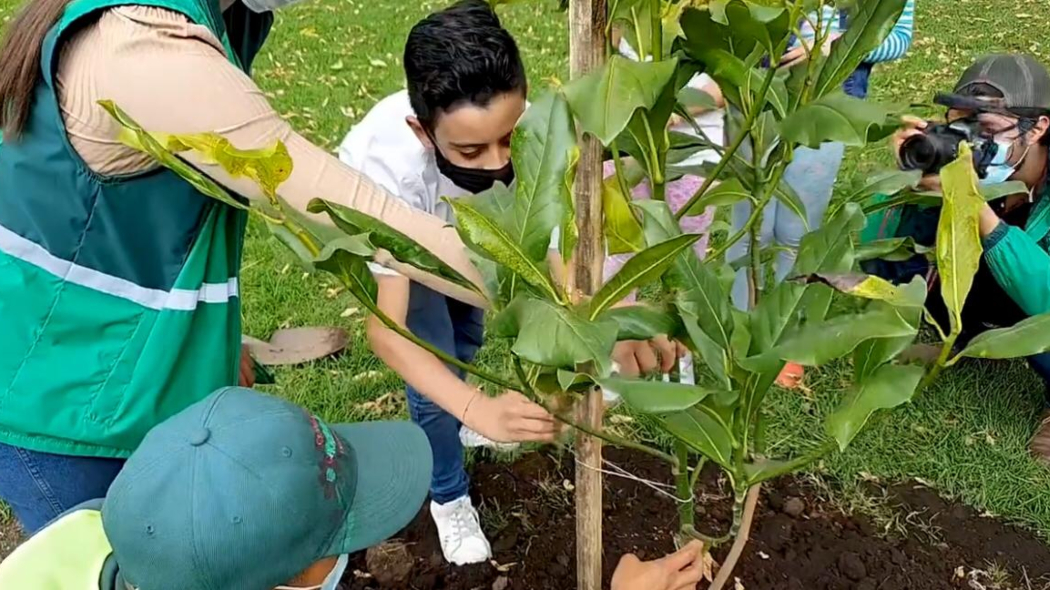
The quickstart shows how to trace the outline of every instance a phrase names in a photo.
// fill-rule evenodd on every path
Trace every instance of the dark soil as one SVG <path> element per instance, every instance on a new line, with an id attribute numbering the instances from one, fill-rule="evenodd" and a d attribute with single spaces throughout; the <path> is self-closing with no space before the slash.
<path id="1" fill-rule="evenodd" d="M 946 501 L 919 484 L 897 486 L 889 490 L 891 503 L 907 533 L 884 535 L 863 515 L 846 515 L 822 502 L 814 489 L 797 480 L 787 478 L 765 485 L 750 542 L 735 572 L 746 590 L 860 590 L 1021 589 L 1050 587 L 1050 549 L 1033 534 L 978 515 L 968 507 Z M 575 587 L 575 544 L 572 457 L 533 453 L 511 465 L 483 463 L 474 468 L 472 490 L 496 556 L 492 563 L 460 568 L 447 566 L 442 559 L 434 527 L 426 507 L 400 537 L 415 560 L 408 580 L 395 586 L 417 590 L 568 590 Z M 671 552 L 677 519 L 675 502 L 638 482 L 607 476 L 604 498 L 604 568 L 606 585 L 621 554 L 632 552 L 647 560 Z M 732 513 L 730 504 L 713 472 L 701 479 L 697 525 L 702 531 L 724 531 Z M 629 473 L 650 480 L 670 482 L 666 465 L 645 455 L 606 448 L 606 458 Z M 345 585 L 350 590 L 372 590 L 382 587 L 370 573 L 363 554 L 354 556 Z M 724 556 L 728 546 L 715 551 L 716 560 Z M 993 578 L 996 570 L 1005 571 L 1005 578 Z"/>

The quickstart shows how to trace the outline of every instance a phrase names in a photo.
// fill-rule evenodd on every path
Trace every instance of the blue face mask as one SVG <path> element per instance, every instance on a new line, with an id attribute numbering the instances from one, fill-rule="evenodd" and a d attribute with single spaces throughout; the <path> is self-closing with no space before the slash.
<path id="1" fill-rule="evenodd" d="M 274 590 L 336 590 L 340 581 L 348 566 L 348 555 L 344 554 L 339 556 L 338 561 L 321 585 L 304 588 L 298 588 L 287 586 L 279 586 Z"/>
<path id="2" fill-rule="evenodd" d="M 1018 164 L 1012 165 L 1008 162 L 1008 154 L 1014 142 L 1002 141 L 996 141 L 997 149 L 994 156 L 987 166 L 985 176 L 979 180 L 982 185 L 989 185 L 1003 183 L 1007 181 L 1015 173 L 1017 168 L 1024 159 L 1027 154 L 1027 149 Z"/>

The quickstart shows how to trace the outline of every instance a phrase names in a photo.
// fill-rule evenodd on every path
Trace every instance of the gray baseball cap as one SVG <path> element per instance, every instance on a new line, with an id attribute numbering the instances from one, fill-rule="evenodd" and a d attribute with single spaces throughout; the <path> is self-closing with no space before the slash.
<path id="1" fill-rule="evenodd" d="M 1025 54 L 994 54 L 980 58 L 964 72 L 951 94 L 937 94 L 936 103 L 953 108 L 1007 114 L 1015 116 L 1038 110 L 1050 112 L 1050 74 L 1045 66 L 1033 57 Z M 1003 97 L 977 97 L 966 89 L 977 84 L 987 85 L 1001 93 Z"/>

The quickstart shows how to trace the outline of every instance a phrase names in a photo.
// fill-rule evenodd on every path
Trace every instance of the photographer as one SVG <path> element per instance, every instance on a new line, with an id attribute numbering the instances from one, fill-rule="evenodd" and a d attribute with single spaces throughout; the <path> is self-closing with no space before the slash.
<path id="1" fill-rule="evenodd" d="M 921 188 L 934 191 L 940 189 L 939 169 L 956 157 L 959 143 L 965 140 L 973 145 L 974 162 L 981 184 L 998 184 L 1009 180 L 1023 182 L 1027 191 L 984 204 L 980 213 L 979 228 L 983 249 L 980 267 L 962 313 L 964 330 L 961 343 L 986 329 L 1012 325 L 1030 316 L 1050 312 L 1050 196 L 1046 176 L 1050 159 L 1050 75 L 1044 66 L 1028 55 L 992 55 L 981 58 L 964 72 L 952 94 L 938 94 L 936 102 L 948 108 L 947 125 L 936 125 L 912 119 L 894 137 L 893 146 L 902 168 L 924 170 Z M 920 244 L 931 245 L 936 231 L 937 209 L 911 206 L 900 212 L 897 237 L 912 236 Z M 873 262 L 866 270 L 898 282 L 906 281 L 917 274 L 931 275 L 931 265 L 921 256 L 902 263 Z M 1050 464 L 1050 412 L 1045 413 L 1029 448 L 1037 459 Z M 1029 363 L 1048 385 L 1047 395 L 1050 400 L 1050 352 L 1029 357 Z M 928 297 L 927 306 L 937 322 L 947 329 L 948 315 L 941 297 Z"/>

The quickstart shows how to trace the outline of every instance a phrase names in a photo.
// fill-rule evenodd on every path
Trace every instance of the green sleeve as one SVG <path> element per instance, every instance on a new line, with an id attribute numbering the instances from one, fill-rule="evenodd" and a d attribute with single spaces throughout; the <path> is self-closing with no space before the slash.
<path id="1" fill-rule="evenodd" d="M 1001 222 L 998 227 L 982 241 L 985 249 L 984 256 L 989 268 L 1004 291 L 1030 316 L 1050 312 L 1050 255 L 1034 240 L 1022 230 Z"/>

